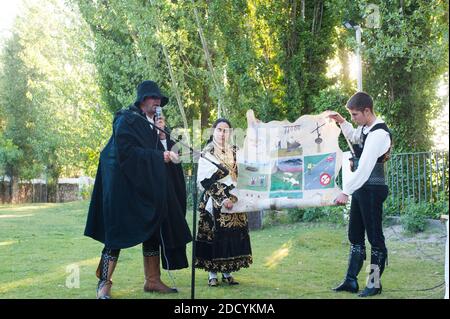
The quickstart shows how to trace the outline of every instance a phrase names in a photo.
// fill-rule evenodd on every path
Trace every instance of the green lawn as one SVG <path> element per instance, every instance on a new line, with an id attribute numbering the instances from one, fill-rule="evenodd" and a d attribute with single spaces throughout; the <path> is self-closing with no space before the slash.
<path id="1" fill-rule="evenodd" d="M 0 298 L 94 298 L 96 283 L 95 271 L 102 245 L 83 235 L 88 201 L 59 204 L 39 204 L 0 206 Z M 250 268 L 242 270 L 234 275 L 241 285 L 212 288 L 207 287 L 207 273 L 201 270 L 196 270 L 196 298 L 359 298 L 353 294 L 331 292 L 330 288 L 337 284 L 343 277 L 347 262 L 348 246 L 345 227 L 325 224 L 298 224 L 274 226 L 251 233 L 254 263 Z M 444 287 L 429 291 L 413 291 L 434 286 L 443 282 L 444 274 L 443 260 L 444 248 L 441 244 L 421 243 L 419 248 L 415 242 L 400 241 L 394 238 L 387 241 L 390 252 L 389 264 L 383 277 L 383 294 L 376 298 L 443 298 Z M 143 274 L 141 246 L 122 251 L 114 277 L 113 298 L 190 298 L 191 269 L 172 272 L 181 293 L 169 296 L 142 292 Z M 73 274 L 73 269 L 79 269 L 80 288 L 67 288 L 66 281 Z M 162 277 L 167 284 L 171 281 L 165 271 Z M 364 285 L 365 277 L 363 273 L 360 277 L 360 286 Z M 190 261 L 191 248 L 189 244 L 188 251 Z M 187 216 L 191 224 L 191 213 Z"/>

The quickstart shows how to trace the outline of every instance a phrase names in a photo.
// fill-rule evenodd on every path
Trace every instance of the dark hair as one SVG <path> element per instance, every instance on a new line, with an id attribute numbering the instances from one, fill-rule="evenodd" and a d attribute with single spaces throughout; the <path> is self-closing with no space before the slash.
<path id="1" fill-rule="evenodd" d="M 230 127 L 228 128 L 232 128 L 230 121 L 224 118 L 219 118 L 213 123 L 212 127 L 213 131 L 217 126 L 217 125 L 221 123 L 225 123 Z M 213 136 L 213 132 L 212 132 L 207 142 L 206 141 L 206 145 L 213 141 Z"/>
<path id="2" fill-rule="evenodd" d="M 347 104 L 347 108 L 351 110 L 364 111 L 365 108 L 369 108 L 372 113 L 373 113 L 373 102 L 372 97 L 368 94 L 364 92 L 357 92 L 348 100 Z"/>

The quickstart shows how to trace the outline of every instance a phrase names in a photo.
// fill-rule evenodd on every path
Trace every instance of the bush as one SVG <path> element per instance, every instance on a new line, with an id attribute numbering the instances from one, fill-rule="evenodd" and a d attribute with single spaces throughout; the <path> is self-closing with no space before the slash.
<path id="1" fill-rule="evenodd" d="M 448 195 L 445 193 L 440 192 L 438 196 L 437 195 L 438 200 L 428 203 L 427 204 L 426 216 L 433 219 L 439 219 L 442 214 L 449 214 L 449 204 Z"/>
<path id="2" fill-rule="evenodd" d="M 440 193 L 436 196 L 438 199 L 431 202 L 422 202 L 421 205 L 423 212 L 422 214 L 427 218 L 435 219 L 439 219 L 442 214 L 448 214 L 449 210 L 449 205 L 448 196 L 444 193 Z M 396 216 L 404 214 L 411 205 L 417 205 L 413 198 L 407 199 L 402 206 L 401 201 L 403 200 L 396 198 L 392 199 L 388 199 L 384 204 L 384 216 Z M 400 209 L 398 206 L 398 202 L 400 206 Z"/>
<path id="3" fill-rule="evenodd" d="M 299 222 L 303 220 L 303 218 L 305 211 L 304 209 L 300 209 L 296 208 L 297 209 L 292 209 L 288 210 L 288 220 L 293 223 Z"/>
<path id="4" fill-rule="evenodd" d="M 298 208 L 280 211 L 265 211 L 264 216 L 263 223 L 263 227 L 268 227 L 276 225 L 285 224 L 295 223 L 300 222 L 325 222 L 342 225 L 346 223 L 344 216 L 346 208 L 345 206 L 329 206 L 325 207 L 317 207 L 302 209 Z"/>
<path id="5" fill-rule="evenodd" d="M 388 198 L 384 203 L 383 211 L 383 215 L 386 216 L 396 216 L 400 215 L 400 210 L 398 207 L 397 203 L 397 199 L 395 197 L 394 199 Z"/>
<path id="6" fill-rule="evenodd" d="M 81 189 L 80 191 L 81 197 L 83 200 L 87 200 L 90 199 L 92 194 L 93 188 L 94 185 L 83 184 L 82 186 L 81 184 Z"/>
<path id="7" fill-rule="evenodd" d="M 302 220 L 305 222 L 312 222 L 321 220 L 325 216 L 324 211 L 322 208 L 323 207 L 316 207 L 312 208 L 308 208 L 304 210 L 304 212 Z"/>
<path id="8" fill-rule="evenodd" d="M 269 211 L 264 211 L 263 224 L 263 228 L 281 224 L 286 224 L 290 222 L 289 214 L 285 211 L 275 211 L 271 210 Z"/>
<path id="9" fill-rule="evenodd" d="M 421 232 L 425 230 L 427 222 L 426 220 L 427 216 L 427 212 L 429 208 L 429 203 L 417 203 L 413 200 L 409 199 L 402 209 L 401 216 L 401 223 L 403 227 L 406 232 L 415 233 Z"/>
<path id="10" fill-rule="evenodd" d="M 327 206 L 329 207 L 324 207 L 324 213 L 323 220 L 334 224 L 344 225 L 347 223 L 348 219 L 346 218 L 348 208 L 345 206 Z"/>
<path id="11" fill-rule="evenodd" d="M 303 209 L 294 209 L 290 210 L 288 214 L 290 221 L 295 222 L 303 221 L 304 222 L 316 222 L 314 221 L 328 222 L 336 224 L 345 224 L 345 220 L 344 215 L 346 208 L 345 206 L 327 206 L 325 207 L 318 207 Z"/>

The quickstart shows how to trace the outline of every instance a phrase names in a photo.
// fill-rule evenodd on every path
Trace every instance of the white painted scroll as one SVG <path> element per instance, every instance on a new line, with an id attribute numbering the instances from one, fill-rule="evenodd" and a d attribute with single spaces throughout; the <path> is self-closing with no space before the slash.
<path id="1" fill-rule="evenodd" d="M 239 198 L 231 211 L 222 207 L 222 212 L 246 212 L 273 209 L 300 208 L 335 205 L 334 200 L 341 191 L 335 183 L 342 163 L 342 152 L 338 144 L 340 129 L 328 116 L 329 112 L 325 112 L 318 115 L 303 115 L 293 123 L 286 121 L 273 121 L 264 123 L 256 119 L 251 109 L 247 113 L 247 130 L 243 147 L 237 152 L 238 172 L 237 187 L 231 192 Z"/>

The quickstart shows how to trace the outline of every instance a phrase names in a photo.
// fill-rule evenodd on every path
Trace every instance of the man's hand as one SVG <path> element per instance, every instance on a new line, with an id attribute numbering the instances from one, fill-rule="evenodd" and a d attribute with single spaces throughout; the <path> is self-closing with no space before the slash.
<path id="1" fill-rule="evenodd" d="M 169 151 L 165 151 L 163 154 L 164 158 L 164 162 L 167 163 L 169 163 L 171 161 L 170 157 L 170 153 Z"/>
<path id="2" fill-rule="evenodd" d="M 339 124 L 343 124 L 341 123 L 345 122 L 345 120 L 340 114 L 336 112 L 333 112 L 327 116 Z"/>
<path id="3" fill-rule="evenodd" d="M 170 151 L 169 154 L 170 154 L 170 158 L 171 162 L 176 163 L 174 164 L 179 164 L 181 162 L 178 154 L 172 151 Z"/>
<path id="4" fill-rule="evenodd" d="M 343 193 L 340 193 L 336 198 L 334 201 L 337 205 L 345 205 L 347 203 L 348 199 L 349 196 Z"/>
<path id="5" fill-rule="evenodd" d="M 162 118 L 161 118 L 156 121 L 156 126 L 159 128 L 164 130 L 165 128 L 165 120 Z M 166 138 L 166 134 L 158 130 L 158 133 L 161 140 L 167 139 Z"/>
<path id="6" fill-rule="evenodd" d="M 228 209 L 229 209 L 229 210 L 233 208 L 233 203 L 230 199 L 226 199 L 223 203 L 223 206 Z"/>

